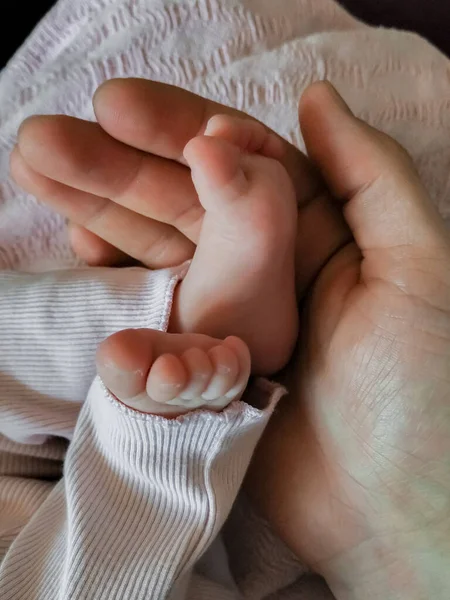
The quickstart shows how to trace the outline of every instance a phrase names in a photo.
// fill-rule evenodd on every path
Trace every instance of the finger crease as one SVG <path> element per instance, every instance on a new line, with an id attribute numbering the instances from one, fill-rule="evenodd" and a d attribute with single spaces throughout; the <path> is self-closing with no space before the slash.
<path id="1" fill-rule="evenodd" d="M 135 168 L 129 173 L 125 180 L 121 182 L 119 191 L 114 191 L 114 195 L 111 195 L 111 200 L 121 202 L 119 203 L 124 204 L 123 199 L 130 195 L 130 190 L 135 186 L 143 167 L 146 156 L 144 153 L 139 153 Z"/>
<path id="2" fill-rule="evenodd" d="M 110 199 L 97 197 L 98 201 L 102 201 L 102 204 L 100 206 L 96 206 L 94 211 L 88 216 L 80 220 L 77 220 L 77 224 L 82 226 L 91 231 L 95 228 L 95 223 L 101 220 L 110 207 Z"/>

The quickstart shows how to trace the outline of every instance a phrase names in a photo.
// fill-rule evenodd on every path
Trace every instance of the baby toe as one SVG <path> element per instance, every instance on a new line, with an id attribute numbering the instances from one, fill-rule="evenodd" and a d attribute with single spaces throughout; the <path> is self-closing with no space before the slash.
<path id="1" fill-rule="evenodd" d="M 213 347 L 209 350 L 208 355 L 211 361 L 213 368 L 213 373 L 210 381 L 207 387 L 203 393 L 202 398 L 207 401 L 214 401 L 224 396 L 234 386 L 239 372 L 239 361 L 234 349 L 224 344 Z"/>
<path id="2" fill-rule="evenodd" d="M 188 379 L 188 375 L 184 366 L 179 357 L 171 354 L 163 354 L 156 359 L 151 368 L 148 376 L 146 388 L 148 396 L 154 401 L 162 403 L 166 403 L 177 398 L 184 388 Z"/>
<path id="3" fill-rule="evenodd" d="M 211 379 L 213 372 L 213 365 L 207 353 L 203 350 L 199 348 L 190 348 L 182 354 L 181 359 L 188 374 L 188 381 L 185 387 L 179 396 L 182 400 L 193 400 L 201 396 L 207 387 Z"/>
<path id="4" fill-rule="evenodd" d="M 242 168 L 242 154 L 238 147 L 225 140 L 215 137 L 201 136 L 191 140 L 187 145 L 184 151 L 184 156 L 191 170 L 192 179 L 203 208 L 208 211 L 216 211 L 221 208 L 224 202 L 232 202 L 247 192 L 248 188 L 248 180 Z"/>
<path id="5" fill-rule="evenodd" d="M 270 158 L 278 159 L 282 159 L 284 145 L 280 139 L 266 128 L 263 124 L 253 119 L 247 118 L 241 118 L 229 115 L 215 115 L 208 120 L 204 135 L 219 138 L 228 142 L 236 146 L 242 151 L 249 153 L 258 153 Z"/>
<path id="6" fill-rule="evenodd" d="M 234 384 L 225 395 L 230 401 L 238 399 L 241 397 L 247 386 L 251 371 L 251 365 L 252 367 L 250 351 L 246 343 L 238 337 L 234 336 L 229 336 L 224 340 L 224 344 L 234 352 L 237 358 L 239 366 L 239 370 Z"/>
<path id="7" fill-rule="evenodd" d="M 114 334 L 101 343 L 97 351 L 96 361 L 98 374 L 107 388 L 120 400 L 124 401 L 142 394 L 145 390 L 147 376 L 152 360 L 152 345 L 149 341 L 146 330 L 135 330 L 129 329 Z"/>

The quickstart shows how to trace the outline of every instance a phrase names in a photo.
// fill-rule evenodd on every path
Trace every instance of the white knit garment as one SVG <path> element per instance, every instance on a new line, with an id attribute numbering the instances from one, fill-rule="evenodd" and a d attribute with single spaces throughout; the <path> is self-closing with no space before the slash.
<path id="1" fill-rule="evenodd" d="M 117 271 L 83 269 L 42 275 L 2 273 L 0 279 L 0 599 L 4 600 L 93 600 L 226 599 L 317 600 L 331 597 L 321 579 L 307 575 L 241 498 L 226 522 L 223 536 L 216 536 L 228 515 L 256 443 L 281 392 L 263 385 L 253 391 L 269 408 L 260 411 L 238 402 L 218 416 L 201 412 L 173 422 L 128 412 L 110 397 L 97 379 L 83 402 L 94 373 L 94 351 L 101 338 L 124 327 L 166 327 L 177 270 L 152 273 L 138 269 Z M 0 269 L 39 272 L 78 265 L 68 246 L 63 220 L 17 188 L 8 177 L 8 158 L 21 120 L 35 113 L 62 113 L 93 119 L 91 97 L 101 81 L 113 77 L 138 76 L 174 84 L 250 113 L 302 148 L 297 121 L 297 103 L 302 90 L 313 80 L 326 78 L 336 85 L 357 115 L 395 137 L 408 148 L 443 217 L 450 218 L 450 61 L 416 35 L 363 26 L 330 0 L 60 0 L 0 75 Z M 67 456 L 64 438 L 72 440 Z"/>
<path id="2" fill-rule="evenodd" d="M 273 409 L 284 390 L 260 380 L 245 397 L 255 394 L 253 403 L 235 402 L 220 414 L 199 411 L 172 421 L 127 409 L 108 393 L 98 378 L 88 390 L 95 375 L 95 350 L 100 341 L 118 329 L 143 326 L 166 330 L 174 288 L 186 268 L 182 267 L 152 272 L 145 269 L 80 268 L 33 274 L 5 271 L 0 274 L 0 599 L 107 598 L 206 598 L 211 593 L 239 598 L 237 583 L 227 567 L 227 551 L 218 535 L 234 502 L 256 444 Z M 280 544 L 277 559 L 294 565 L 296 576 L 302 571 Z M 64 439 L 71 440 L 67 454 Z"/>

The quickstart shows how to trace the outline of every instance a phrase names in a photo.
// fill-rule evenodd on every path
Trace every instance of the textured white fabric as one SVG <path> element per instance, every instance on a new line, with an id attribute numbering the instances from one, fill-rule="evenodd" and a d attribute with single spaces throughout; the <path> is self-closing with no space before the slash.
<path id="1" fill-rule="evenodd" d="M 76 266 L 67 242 L 63 220 L 18 189 L 8 177 L 8 155 L 23 117 L 37 113 L 66 113 L 92 120 L 91 96 L 101 82 L 111 77 L 138 76 L 174 84 L 253 114 L 302 148 L 297 122 L 296 104 L 302 91 L 312 80 L 327 78 L 335 84 L 358 115 L 397 138 L 410 151 L 437 206 L 445 217 L 450 218 L 450 61 L 416 35 L 365 27 L 330 0 L 60 0 L 0 75 L 0 269 L 38 271 Z M 31 446 L 0 437 L 0 556 L 4 557 L 0 572 L 0 597 L 4 600 L 74 598 L 116 599 L 181 598 L 225 600 L 229 598 L 318 599 L 330 597 L 321 580 L 302 574 L 301 568 L 245 505 L 236 504 L 223 535 L 200 561 L 196 561 L 225 520 L 255 443 L 271 411 L 256 411 L 243 403 L 234 406 L 203 429 L 197 416 L 186 427 L 124 413 L 96 381 L 80 414 L 75 431 L 62 433 L 73 440 L 65 464 L 65 477 L 56 485 L 67 445 L 58 437 Z M 184 485 L 194 471 L 198 504 Z M 102 304 L 115 305 L 115 293 L 102 297 Z M 157 303 L 160 319 L 166 319 L 168 307 Z M 113 330 L 117 323 L 114 318 L 104 326 Z M 9 349 L 1 334 L 2 353 Z M 150 450 L 155 453 L 153 463 L 146 458 Z"/>
<path id="2" fill-rule="evenodd" d="M 59 0 L 0 76 L 0 264 L 5 268 L 39 269 L 72 265 L 74 260 L 67 244 L 63 220 L 47 209 L 39 206 L 8 179 L 8 156 L 21 121 L 27 116 L 38 113 L 65 113 L 88 119 L 94 119 L 91 98 L 98 85 L 107 78 L 137 76 L 174 84 L 253 114 L 302 148 L 297 119 L 297 102 L 302 91 L 313 80 L 326 78 L 333 82 L 357 114 L 402 142 L 415 159 L 425 183 L 442 213 L 448 218 L 450 214 L 450 154 L 448 140 L 450 125 L 450 63 L 441 53 L 416 35 L 389 30 L 369 28 L 354 19 L 331 0 Z"/>

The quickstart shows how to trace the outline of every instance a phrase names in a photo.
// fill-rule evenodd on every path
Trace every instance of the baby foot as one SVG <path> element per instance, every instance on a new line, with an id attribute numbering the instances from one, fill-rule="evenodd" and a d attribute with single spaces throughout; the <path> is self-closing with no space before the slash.
<path id="1" fill-rule="evenodd" d="M 209 121 L 205 134 L 191 140 L 184 149 L 184 157 L 191 169 L 192 178 L 205 212 L 198 245 L 188 273 L 177 289 L 171 323 L 171 331 L 204 333 L 219 338 L 234 335 L 241 337 L 249 347 L 252 360 L 252 372 L 261 375 L 271 374 L 282 368 L 288 361 L 297 337 L 297 311 L 295 291 L 294 248 L 297 226 L 297 210 L 294 191 L 290 178 L 279 160 L 282 149 L 282 143 L 257 122 L 226 116 L 215 116 Z"/>
<path id="2" fill-rule="evenodd" d="M 118 331 L 100 345 L 97 355 L 97 370 L 106 387 L 124 404 L 138 411 L 171 417 L 175 417 L 194 409 L 202 407 L 217 411 L 222 409 L 234 400 L 239 399 L 247 384 L 250 372 L 250 356 L 247 346 L 239 338 L 229 337 L 223 341 L 199 334 L 170 334 L 148 329 Z"/>

